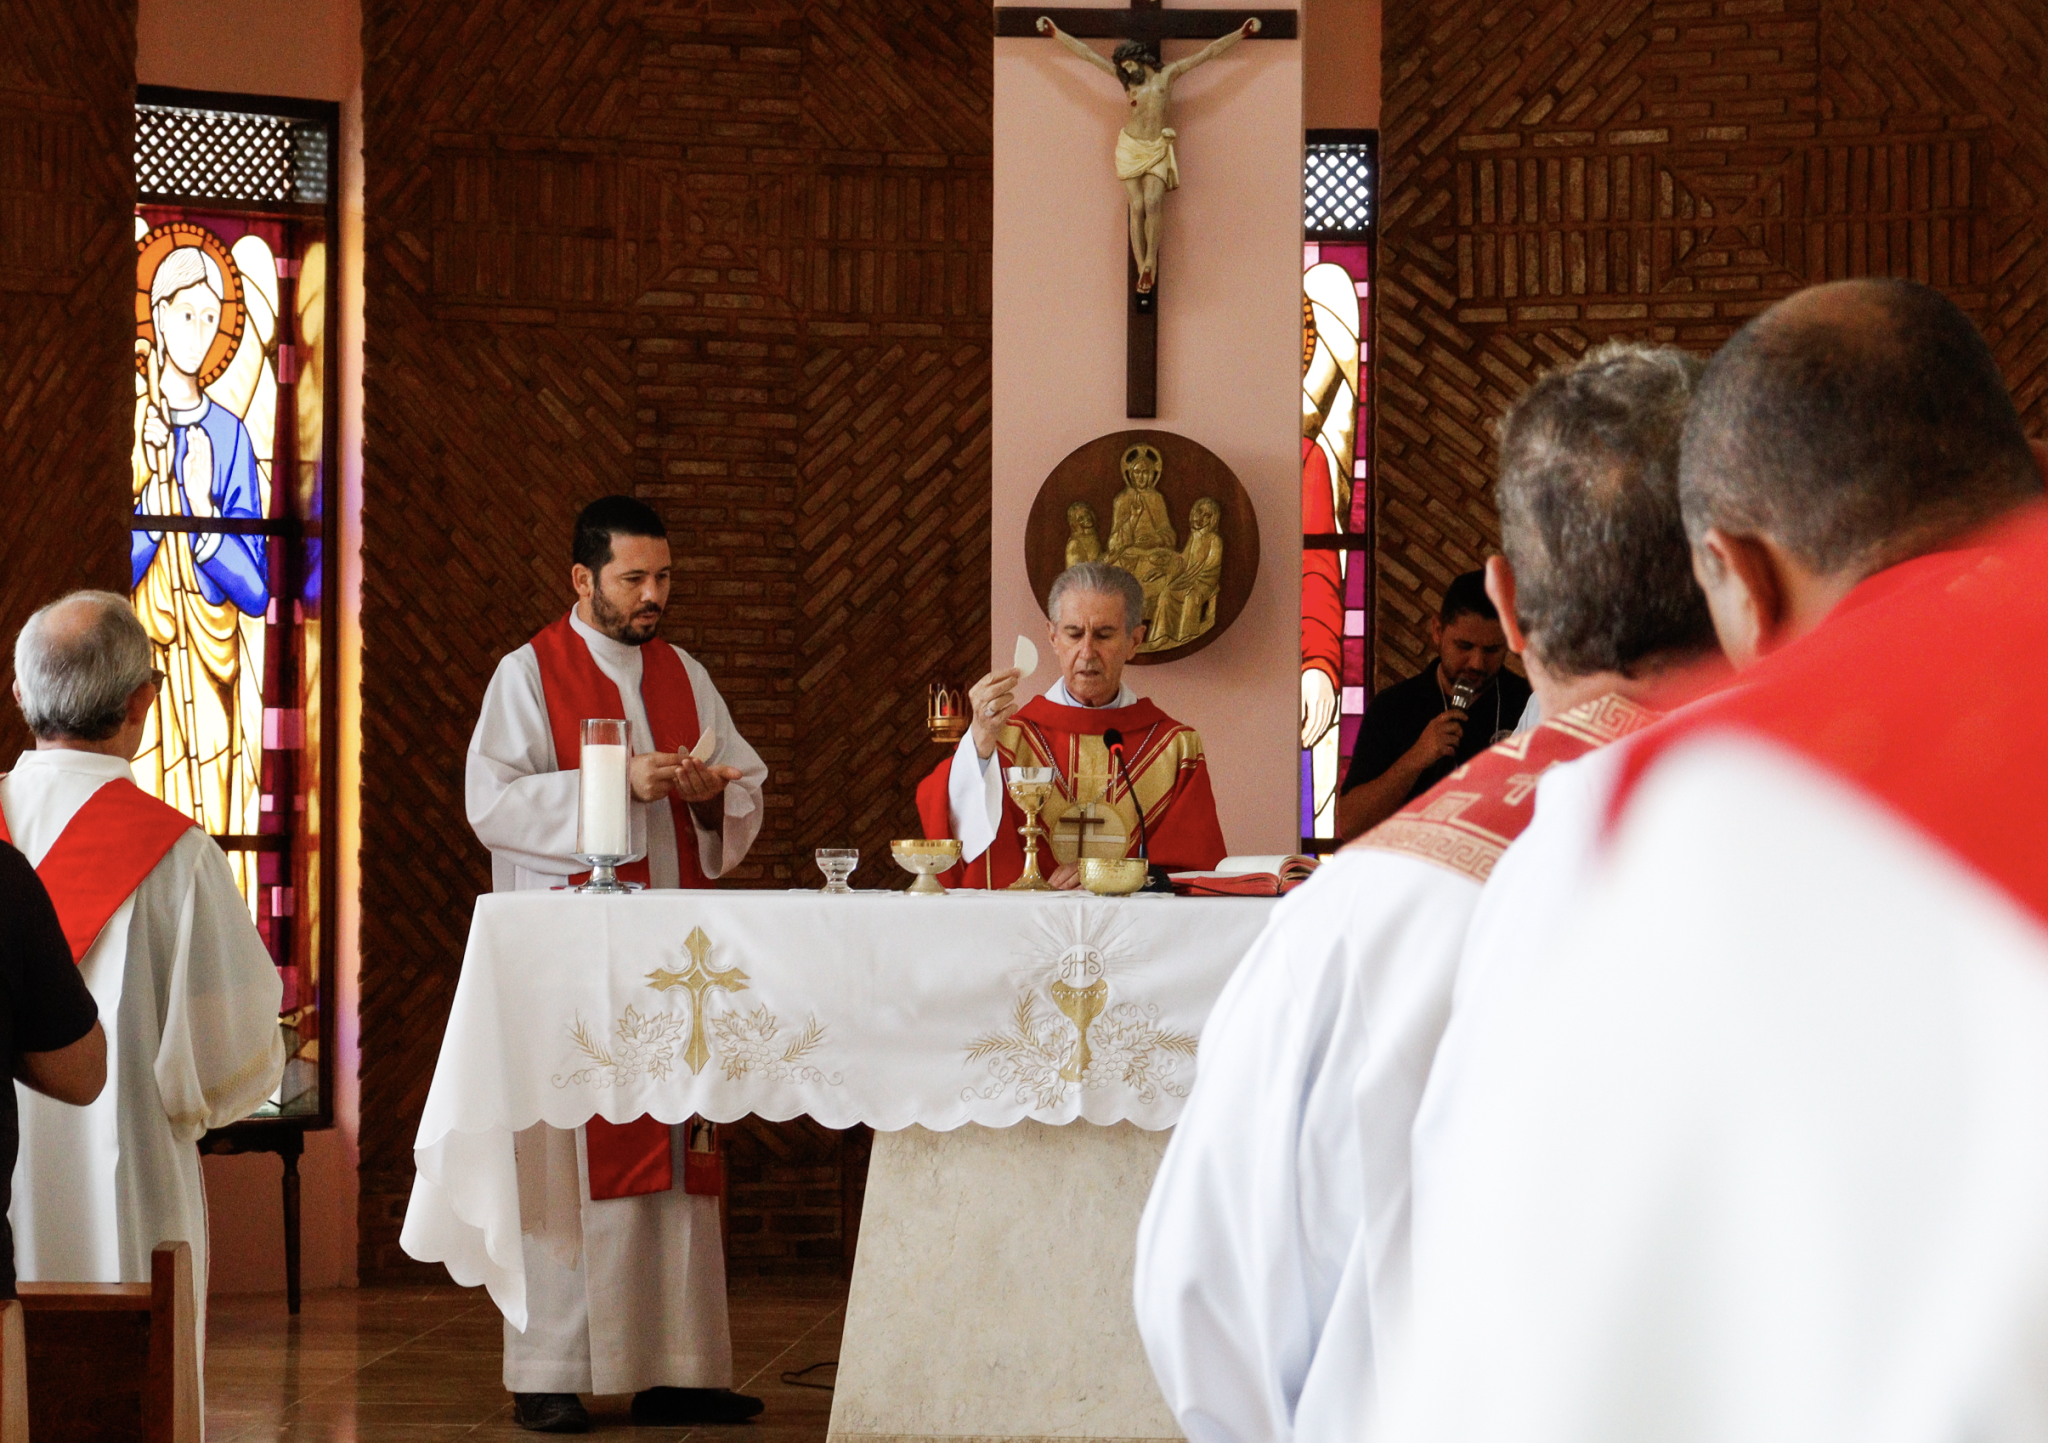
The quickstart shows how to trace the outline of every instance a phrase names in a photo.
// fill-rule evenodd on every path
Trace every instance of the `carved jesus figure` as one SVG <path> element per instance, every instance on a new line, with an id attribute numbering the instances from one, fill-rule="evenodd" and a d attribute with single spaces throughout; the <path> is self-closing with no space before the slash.
<path id="1" fill-rule="evenodd" d="M 1138 271 L 1137 291 L 1148 294 L 1154 287 L 1165 191 L 1177 188 L 1179 181 L 1173 143 L 1177 132 L 1166 124 L 1172 83 L 1187 71 L 1220 56 L 1262 27 L 1255 16 L 1192 56 L 1164 65 L 1154 43 L 1125 41 L 1108 60 L 1076 38 L 1059 29 L 1048 15 L 1037 19 L 1038 32 L 1052 37 L 1076 56 L 1110 74 L 1123 88 L 1132 112 L 1118 136 L 1114 167 L 1127 192 L 1130 246 Z"/>

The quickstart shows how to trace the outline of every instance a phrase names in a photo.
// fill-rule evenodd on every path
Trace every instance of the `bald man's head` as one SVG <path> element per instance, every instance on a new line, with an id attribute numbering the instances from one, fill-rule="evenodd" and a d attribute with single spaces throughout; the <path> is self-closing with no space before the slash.
<path id="1" fill-rule="evenodd" d="M 1835 283 L 1803 290 L 1753 319 L 1712 358 L 1701 381 L 1681 442 L 1680 495 L 1688 532 L 1695 546 L 1708 529 L 1769 537 L 1817 574 L 1860 577 L 1940 546 L 2041 494 L 2042 479 L 1995 360 L 1970 319 L 1937 291 L 1910 281 L 1879 279 Z"/>

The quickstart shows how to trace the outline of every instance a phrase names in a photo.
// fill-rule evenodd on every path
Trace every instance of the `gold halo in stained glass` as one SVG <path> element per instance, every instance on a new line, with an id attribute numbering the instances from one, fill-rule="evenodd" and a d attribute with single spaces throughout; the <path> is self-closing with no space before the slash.
<path id="1" fill-rule="evenodd" d="M 135 363 L 139 372 L 146 372 L 148 353 L 156 342 L 150 296 L 157 269 L 175 249 L 190 246 L 200 248 L 218 264 L 227 293 L 222 298 L 221 327 L 208 352 L 197 382 L 202 389 L 210 385 L 226 371 L 240 343 L 246 320 L 241 273 L 225 241 L 205 227 L 189 221 L 176 221 L 152 229 L 137 242 L 136 336 Z"/>

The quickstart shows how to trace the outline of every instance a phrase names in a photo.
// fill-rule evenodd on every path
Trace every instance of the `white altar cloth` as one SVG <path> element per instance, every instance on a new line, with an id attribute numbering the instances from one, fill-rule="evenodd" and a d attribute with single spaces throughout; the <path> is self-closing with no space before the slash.
<path id="1" fill-rule="evenodd" d="M 660 1120 L 812 1117 L 834 1129 L 864 1123 L 884 1131 L 1084 1121 L 1162 1129 L 1175 1122 L 1194 1075 L 1197 1038 L 1216 995 L 1266 920 L 1274 899 L 1124 899 L 957 891 L 945 897 L 692 890 L 608 898 L 548 892 L 500 893 L 478 899 L 462 972 L 415 1147 L 417 1174 L 400 1241 L 412 1258 L 442 1262 L 460 1284 L 483 1285 L 516 1328 L 526 1317 L 515 1134 L 539 1122 L 570 1130 L 598 1115 L 622 1123 L 649 1112 Z"/>

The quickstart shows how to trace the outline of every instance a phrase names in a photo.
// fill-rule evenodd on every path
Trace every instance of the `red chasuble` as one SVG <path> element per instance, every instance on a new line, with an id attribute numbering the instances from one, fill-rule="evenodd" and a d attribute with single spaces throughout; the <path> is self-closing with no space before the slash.
<path id="1" fill-rule="evenodd" d="M 122 778 L 107 780 L 76 812 L 35 870 L 50 896 L 76 963 L 80 963 L 110 918 L 193 824 L 191 819 Z M 13 841 L 4 814 L 0 812 L 0 841 Z"/>
<path id="2" fill-rule="evenodd" d="M 599 668 L 567 614 L 533 638 L 558 770 L 580 755 L 580 723 L 586 719 L 627 717 L 619 686 Z M 674 1186 L 670 1127 L 645 1114 L 627 1125 L 593 1117 L 586 1125 L 586 1153 L 592 1199 L 607 1199 L 663 1192 Z M 683 662 L 672 647 L 658 639 L 643 645 L 640 694 L 656 752 L 688 752 L 699 740 L 700 726 L 693 688 Z M 670 801 L 674 821 L 681 888 L 708 887 L 698 857 L 688 804 L 672 795 Z M 622 880 L 650 883 L 649 864 L 644 859 L 618 868 Z"/>
<path id="3" fill-rule="evenodd" d="M 1101 736 L 1113 727 L 1123 733 L 1126 767 L 1144 811 L 1151 862 L 1176 870 L 1209 870 L 1227 854 L 1198 732 L 1171 719 L 1148 699 L 1120 708 L 1069 708 L 1039 697 L 1023 705 L 999 735 L 991 765 L 1053 768 L 1055 793 L 1041 817 L 1061 838 L 1061 849 L 1071 852 L 1072 838 L 1085 833 L 1103 838 L 1088 854 L 1137 856 L 1140 837 L 1130 787 L 1117 775 Z M 1003 888 L 1023 873 L 1022 813 L 1006 792 L 995 841 L 984 856 L 941 875 L 945 885 Z M 920 785 L 917 796 L 920 822 L 929 837 L 951 836 L 948 788 L 952 763 L 950 756 Z M 1081 799 L 1101 795 L 1102 820 L 1083 826 L 1069 816 Z M 1040 868 L 1049 877 L 1058 862 L 1041 847 Z"/>
<path id="4" fill-rule="evenodd" d="M 1572 760 L 1651 725 L 1661 714 L 1613 694 L 1582 704 L 1528 732 L 1508 738 L 1467 761 L 1431 789 L 1347 846 L 1407 853 L 1485 884 L 1501 855 L 1532 821 L 1537 781 L 1549 767 Z"/>
<path id="5" fill-rule="evenodd" d="M 1676 743 L 1718 731 L 1760 737 L 1803 757 L 1875 798 L 2048 924 L 2048 752 L 2040 737 L 2048 707 L 2048 602 L 2048 511 L 2036 505 L 1977 544 L 1917 558 L 1867 578 L 1816 629 L 1744 674 L 1745 685 L 1697 708 L 1630 757 L 1612 807 L 1617 817 L 1645 773 Z"/>

